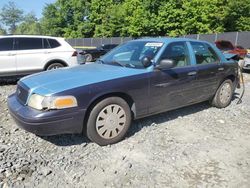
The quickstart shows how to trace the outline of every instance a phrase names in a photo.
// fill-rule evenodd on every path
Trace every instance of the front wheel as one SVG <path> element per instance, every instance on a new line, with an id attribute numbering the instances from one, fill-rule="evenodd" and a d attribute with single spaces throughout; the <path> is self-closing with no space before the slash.
<path id="1" fill-rule="evenodd" d="M 218 108 L 224 108 L 228 106 L 231 102 L 234 90 L 233 88 L 233 84 L 231 80 L 227 79 L 221 84 L 216 93 L 211 102 L 212 105 Z"/>
<path id="2" fill-rule="evenodd" d="M 130 126 L 131 122 L 131 112 L 129 107 L 126 101 L 121 98 L 117 97 L 110 97 L 105 99 L 100 102 L 94 107 L 90 113 L 87 124 L 87 128 L 86 133 L 88 138 L 94 142 L 102 146 L 116 143 L 123 139 L 126 133 Z"/>

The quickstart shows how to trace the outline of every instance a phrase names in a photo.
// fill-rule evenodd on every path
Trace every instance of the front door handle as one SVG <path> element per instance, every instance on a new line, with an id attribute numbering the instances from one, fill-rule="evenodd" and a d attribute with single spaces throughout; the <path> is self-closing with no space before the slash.
<path id="1" fill-rule="evenodd" d="M 197 72 L 195 71 L 191 71 L 193 72 L 190 72 L 186 75 L 190 76 L 193 76 L 197 74 Z"/>

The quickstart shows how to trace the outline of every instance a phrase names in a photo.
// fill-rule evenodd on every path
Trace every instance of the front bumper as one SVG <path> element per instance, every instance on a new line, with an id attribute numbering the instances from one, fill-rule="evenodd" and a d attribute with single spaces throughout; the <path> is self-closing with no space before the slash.
<path id="1" fill-rule="evenodd" d="M 59 110 L 43 111 L 36 110 L 27 106 L 22 105 L 17 99 L 15 94 L 8 97 L 8 105 L 9 111 L 18 126 L 29 132 L 42 136 L 47 136 L 60 134 L 75 133 L 82 133 L 83 129 L 84 116 L 86 110 L 75 108 Z"/>

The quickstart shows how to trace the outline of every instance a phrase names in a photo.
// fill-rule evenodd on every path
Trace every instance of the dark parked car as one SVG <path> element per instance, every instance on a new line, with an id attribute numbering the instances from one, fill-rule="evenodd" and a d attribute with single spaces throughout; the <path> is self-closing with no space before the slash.
<path id="1" fill-rule="evenodd" d="M 85 62 L 89 62 L 94 61 L 111 50 L 112 49 L 118 46 L 118 44 L 105 44 L 101 45 L 101 46 L 94 49 L 86 49 L 81 51 L 80 54 L 84 56 Z"/>
<path id="2" fill-rule="evenodd" d="M 95 63 L 69 68 L 60 69 L 33 75 L 22 79 L 18 83 L 16 92 L 8 97 L 8 108 L 18 125 L 26 130 L 39 135 L 51 135 L 67 133 L 85 133 L 89 139 L 101 145 L 113 144 L 121 140 L 125 135 L 130 126 L 132 120 L 194 104 L 204 101 L 209 101 L 214 107 L 223 108 L 229 105 L 238 82 L 238 64 L 226 58 L 218 49 L 209 43 L 188 39 L 152 38 L 154 39 L 143 39 L 131 41 L 119 46 L 105 55 Z"/>
<path id="3" fill-rule="evenodd" d="M 219 48 L 222 52 L 236 54 L 241 58 L 244 58 L 246 56 L 247 52 L 248 51 L 241 46 L 235 46 L 229 41 L 223 40 L 219 40 L 215 42 L 215 43 L 218 49 Z"/>

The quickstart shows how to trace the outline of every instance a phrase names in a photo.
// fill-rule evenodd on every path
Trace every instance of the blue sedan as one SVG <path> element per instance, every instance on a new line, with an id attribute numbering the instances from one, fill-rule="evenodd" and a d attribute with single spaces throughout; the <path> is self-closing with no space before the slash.
<path id="1" fill-rule="evenodd" d="M 223 108 L 229 105 L 238 82 L 238 67 L 236 62 L 228 60 L 216 47 L 206 42 L 187 39 L 161 38 L 133 40 L 118 46 L 93 64 L 83 65 L 40 73 L 25 77 L 18 82 L 17 91 L 8 98 L 9 111 L 19 126 L 28 131 L 38 135 L 50 135 L 70 133 L 85 133 L 89 139 L 100 145 L 106 145 L 115 143 L 123 139 L 130 126 L 132 120 L 194 104 L 204 101 L 209 101 L 214 107 Z"/>

